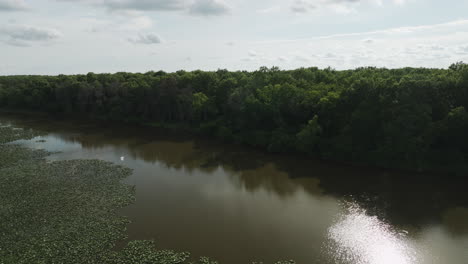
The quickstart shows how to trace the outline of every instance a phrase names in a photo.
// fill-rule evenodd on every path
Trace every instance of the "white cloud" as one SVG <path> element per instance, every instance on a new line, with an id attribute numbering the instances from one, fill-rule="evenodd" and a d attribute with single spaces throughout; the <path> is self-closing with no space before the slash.
<path id="1" fill-rule="evenodd" d="M 455 54 L 460 55 L 468 55 L 468 45 L 462 45 L 455 48 Z"/>
<path id="2" fill-rule="evenodd" d="M 193 15 L 207 16 L 222 15 L 230 12 L 231 8 L 224 0 L 57 0 L 55 1 L 70 2 L 78 2 L 91 4 L 103 7 L 113 12 L 118 12 L 133 15 L 143 12 L 150 11 L 181 11 L 188 12 Z"/>
<path id="3" fill-rule="evenodd" d="M 135 44 L 157 44 L 161 43 L 161 39 L 157 34 L 153 33 L 150 33 L 146 34 L 140 34 L 136 37 L 134 37 L 128 38 L 128 41 Z"/>
<path id="4" fill-rule="evenodd" d="M 185 10 L 190 4 L 189 0 L 54 0 L 60 2 L 80 3 L 92 5 L 99 7 L 103 7 L 113 12 L 119 12 L 131 14 L 133 12 L 156 11 L 176 11 Z"/>
<path id="5" fill-rule="evenodd" d="M 134 31 L 148 29 L 152 27 L 153 23 L 153 22 L 151 18 L 146 16 L 141 16 L 137 17 L 130 19 L 121 25 L 120 28 L 123 30 L 127 30 Z"/>
<path id="6" fill-rule="evenodd" d="M 318 7 L 309 0 L 295 0 L 291 6 L 291 11 L 295 13 L 306 13 Z"/>
<path id="7" fill-rule="evenodd" d="M 445 49 L 445 48 L 439 45 L 432 45 L 428 47 L 430 50 L 435 51 L 444 51 Z"/>
<path id="8" fill-rule="evenodd" d="M 421 67 L 447 67 L 455 61 L 468 61 L 468 20 L 456 20 L 446 23 L 399 27 L 372 31 L 329 35 L 292 40 L 268 41 L 253 42 L 250 46 L 251 49 L 260 50 L 266 53 L 293 59 L 280 64 L 290 69 L 310 65 L 321 67 L 330 66 L 339 69 L 346 69 L 367 66 L 372 66 L 393 68 L 410 66 Z M 314 59 L 309 61 L 297 59 L 298 54 L 308 54 L 304 58 Z M 270 66 L 269 62 L 265 60 L 263 64 Z"/>
<path id="9" fill-rule="evenodd" d="M 394 3 L 398 5 L 402 5 L 406 3 L 406 0 L 393 0 Z"/>
<path id="10" fill-rule="evenodd" d="M 310 60 L 307 56 L 303 55 L 297 55 L 293 58 L 297 61 L 301 63 L 306 63 L 310 62 Z"/>
<path id="11" fill-rule="evenodd" d="M 187 8 L 187 1 L 181 0 L 104 0 L 101 4 L 112 10 L 128 10 L 149 11 L 166 11 L 181 10 Z"/>
<path id="12" fill-rule="evenodd" d="M 62 35 L 59 31 L 55 29 L 45 28 L 35 27 L 37 26 L 22 25 L 8 24 L 0 27 L 0 40 L 5 43 L 15 46 L 29 46 L 35 42 L 43 42 L 43 43 L 52 41 L 58 38 Z"/>
<path id="13" fill-rule="evenodd" d="M 295 13 L 307 13 L 313 10 L 321 8 L 327 8 L 339 14 L 347 14 L 356 12 L 355 6 L 356 6 L 362 3 L 368 3 L 375 4 L 379 6 L 384 5 L 384 0 L 293 0 L 290 6 L 291 11 Z M 392 2 L 397 5 L 404 5 L 408 0 L 386 0 Z"/>
<path id="14" fill-rule="evenodd" d="M 307 13 L 313 10 L 317 9 L 321 7 L 327 7 L 336 12 L 337 13 L 345 14 L 353 12 L 354 10 L 349 4 L 357 3 L 363 0 L 294 0 L 290 7 L 291 11 L 295 13 Z"/>
<path id="15" fill-rule="evenodd" d="M 328 7 L 336 13 L 339 14 L 346 14 L 355 13 L 356 11 L 357 10 L 353 7 L 343 4 L 333 4 Z"/>
<path id="16" fill-rule="evenodd" d="M 248 52 L 249 57 L 256 57 L 258 55 L 256 51 L 251 50 L 249 51 Z"/>
<path id="17" fill-rule="evenodd" d="M 150 30 L 153 26 L 153 21 L 151 17 L 147 16 L 136 16 L 132 17 L 124 16 L 114 16 L 110 19 L 102 19 L 95 17 L 84 17 L 79 19 L 78 23 L 81 27 L 83 31 L 87 32 L 98 33 L 104 33 L 119 34 L 125 32 L 136 32 Z"/>
<path id="18" fill-rule="evenodd" d="M 285 56 L 281 56 L 277 58 L 278 61 L 283 62 L 287 62 L 288 60 Z"/>
<path id="19" fill-rule="evenodd" d="M 272 6 L 270 7 L 264 8 L 257 10 L 258 13 L 263 14 L 268 14 L 277 13 L 281 11 L 281 6 L 279 5 L 274 5 L 276 6 Z"/>
<path id="20" fill-rule="evenodd" d="M 190 13 L 196 15 L 209 16 L 218 15 L 222 15 L 230 12 L 230 8 L 224 1 L 220 0 L 196 0 L 192 5 L 190 8 Z"/>
<path id="21" fill-rule="evenodd" d="M 328 35 L 310 38 L 308 39 L 328 39 L 350 37 L 354 37 L 376 35 L 384 35 L 407 34 L 412 34 L 420 32 L 445 31 L 448 29 L 458 27 L 468 27 L 468 19 L 464 19 L 462 20 L 457 20 L 444 23 L 428 25 L 414 26 L 410 26 L 390 28 L 381 30 L 369 31 L 353 33 L 335 34 Z"/>
<path id="22" fill-rule="evenodd" d="M 24 10 L 28 8 L 24 0 L 0 0 L 0 11 L 17 11 Z"/>

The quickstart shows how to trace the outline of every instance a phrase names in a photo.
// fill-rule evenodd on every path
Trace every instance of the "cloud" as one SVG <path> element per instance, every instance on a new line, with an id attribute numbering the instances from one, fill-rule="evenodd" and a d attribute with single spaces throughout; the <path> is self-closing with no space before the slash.
<path id="1" fill-rule="evenodd" d="M 398 5 L 402 5 L 406 3 L 406 0 L 393 0 L 394 3 Z"/>
<path id="2" fill-rule="evenodd" d="M 157 44 L 161 43 L 161 39 L 157 34 L 153 33 L 149 33 L 147 34 L 140 34 L 136 37 L 130 38 L 128 38 L 128 41 L 135 44 L 146 44 L 148 45 L 153 44 Z"/>
<path id="3" fill-rule="evenodd" d="M 267 54 L 287 53 L 281 54 L 290 60 L 281 64 L 293 69 L 307 64 L 294 56 L 298 54 L 305 54 L 315 66 L 322 67 L 330 66 L 339 69 L 349 69 L 364 66 L 372 66 L 392 68 L 409 66 L 422 67 L 446 67 L 455 61 L 468 60 L 468 20 L 457 20 L 444 23 L 389 28 L 385 28 L 380 30 L 341 34 L 336 34 L 306 38 L 251 42 L 249 47 L 254 50 L 261 50 Z M 268 65 L 268 61 L 262 60 L 263 64 Z"/>
<path id="4" fill-rule="evenodd" d="M 27 8 L 27 6 L 24 0 L 0 0 L 0 11 L 17 11 L 26 10 Z"/>
<path id="5" fill-rule="evenodd" d="M 84 31 L 88 32 L 97 33 L 107 33 L 114 32 L 112 33 L 123 32 L 138 32 L 149 31 L 153 26 L 153 21 L 151 17 L 147 16 L 137 16 L 133 17 L 123 16 L 125 17 L 117 16 L 113 16 L 112 19 L 102 19 L 94 17 L 83 17 L 78 20 L 78 24 L 82 27 Z"/>
<path id="6" fill-rule="evenodd" d="M 90 4 L 103 7 L 111 11 L 127 12 L 132 11 L 175 11 L 182 10 L 186 9 L 189 5 L 188 0 L 55 0 L 61 2 L 66 2 L 79 3 Z"/>
<path id="7" fill-rule="evenodd" d="M 433 45 L 429 46 L 429 49 L 432 51 L 444 51 L 445 49 L 445 48 L 439 45 Z"/>
<path id="8" fill-rule="evenodd" d="M 146 16 L 140 16 L 128 20 L 120 26 L 121 31 L 122 30 L 131 30 L 129 31 L 141 30 L 151 28 L 153 24 L 153 22 L 151 18 Z"/>
<path id="9" fill-rule="evenodd" d="M 468 55 L 468 45 L 464 46 L 460 46 L 456 48 L 455 53 L 455 54 L 460 55 Z"/>
<path id="10" fill-rule="evenodd" d="M 334 11 L 338 13 L 351 13 L 352 9 L 346 5 L 352 3 L 357 3 L 363 0 L 294 0 L 290 8 L 292 12 L 297 13 L 307 13 L 311 11 L 320 7 L 329 7 Z"/>
<path id="11" fill-rule="evenodd" d="M 330 9 L 334 11 L 335 13 L 342 14 L 349 14 L 357 11 L 355 9 L 354 7 L 347 6 L 349 5 L 343 4 L 338 3 L 336 4 L 332 4 L 330 5 Z"/>
<path id="12" fill-rule="evenodd" d="M 291 11 L 295 13 L 306 13 L 318 7 L 309 0 L 295 0 L 292 5 L 291 7 Z"/>
<path id="13" fill-rule="evenodd" d="M 23 25 L 6 25 L 4 26 L 0 26 L 0 41 L 15 46 L 30 46 L 34 42 L 49 42 L 54 40 L 58 38 L 62 35 L 59 31 L 55 29 L 43 28 L 33 26 Z"/>
<path id="14" fill-rule="evenodd" d="M 308 62 L 306 63 L 310 62 L 310 60 L 307 56 L 303 55 L 296 55 L 294 58 L 294 60 L 301 62 Z"/>
<path id="15" fill-rule="evenodd" d="M 129 10 L 146 11 L 150 10 L 151 11 L 169 11 L 182 10 L 187 7 L 187 1 L 181 0 L 104 0 L 101 4 L 112 10 Z"/>
<path id="16" fill-rule="evenodd" d="M 249 58 L 250 57 L 256 57 L 258 55 L 256 51 L 252 50 L 248 51 Z"/>
<path id="17" fill-rule="evenodd" d="M 56 0 L 56 1 L 77 3 L 76 2 L 85 3 L 103 7 L 113 12 L 118 12 L 122 14 L 138 15 L 146 11 L 178 11 L 187 12 L 193 15 L 206 16 L 210 16 L 223 15 L 229 13 L 232 8 L 222 0 Z"/>
<path id="18" fill-rule="evenodd" d="M 276 59 L 271 57 L 266 53 L 262 52 L 258 52 L 255 50 L 248 50 L 247 52 L 247 56 L 242 59 L 242 61 L 246 61 L 255 62 L 253 61 L 260 62 L 264 62 L 274 60 Z"/>
<path id="19" fill-rule="evenodd" d="M 282 7 L 280 5 L 276 5 L 274 6 L 273 6 L 257 10 L 257 13 L 264 14 L 269 14 L 281 12 Z"/>
<path id="20" fill-rule="evenodd" d="M 294 42 L 306 40 L 320 40 L 342 38 L 364 37 L 369 36 L 379 35 L 386 36 L 403 35 L 407 36 L 410 34 L 422 33 L 429 34 L 433 34 L 439 32 L 443 33 L 449 30 L 455 30 L 458 28 L 464 32 L 466 32 L 465 28 L 468 27 L 468 19 L 462 19 L 460 20 L 456 20 L 444 23 L 426 25 L 416 26 L 408 26 L 391 28 L 379 30 L 358 32 L 352 33 L 335 34 L 304 38 L 300 39 L 279 40 L 267 41 L 261 41 L 256 43 L 267 43 L 290 42 Z"/>
<path id="21" fill-rule="evenodd" d="M 189 10 L 190 13 L 194 15 L 211 16 L 218 15 L 222 15 L 230 12 L 230 8 L 224 1 L 220 0 L 196 0 L 192 5 Z"/>
<path id="22" fill-rule="evenodd" d="M 329 52 L 325 54 L 324 57 L 324 58 L 328 59 L 332 59 L 338 57 L 334 54 Z"/>
<path id="23" fill-rule="evenodd" d="M 277 58 L 277 60 L 283 62 L 287 62 L 288 60 L 288 58 L 284 56 L 281 56 Z"/>
<path id="24" fill-rule="evenodd" d="M 290 10 L 295 13 L 307 13 L 313 10 L 326 7 L 337 13 L 342 14 L 347 14 L 355 12 L 354 7 L 356 4 L 363 3 L 373 3 L 382 6 L 383 4 L 383 0 L 294 0 L 290 6 Z M 392 0 L 393 3 L 397 5 L 404 5 L 408 0 Z"/>

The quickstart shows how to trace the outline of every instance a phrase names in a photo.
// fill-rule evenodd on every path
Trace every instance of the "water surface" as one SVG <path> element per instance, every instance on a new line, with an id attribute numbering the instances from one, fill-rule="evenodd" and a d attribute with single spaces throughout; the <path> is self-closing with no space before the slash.
<path id="1" fill-rule="evenodd" d="M 191 252 L 194 257 L 208 256 L 227 264 L 259 262 L 271 263 L 275 261 L 292 259 L 299 263 L 416 264 L 468 264 L 468 207 L 467 180 L 449 175 L 430 175 L 348 166 L 341 164 L 288 155 L 275 155 L 187 135 L 147 127 L 125 126 L 101 122 L 58 120 L 44 116 L 2 115 L 0 122 L 18 127 L 38 129 L 47 132 L 44 136 L 19 143 L 32 147 L 61 152 L 48 157 L 52 160 L 71 159 L 102 159 L 132 168 L 135 172 L 125 182 L 136 186 L 136 202 L 120 211 L 132 221 L 127 230 L 129 239 L 155 239 L 158 247 Z"/>

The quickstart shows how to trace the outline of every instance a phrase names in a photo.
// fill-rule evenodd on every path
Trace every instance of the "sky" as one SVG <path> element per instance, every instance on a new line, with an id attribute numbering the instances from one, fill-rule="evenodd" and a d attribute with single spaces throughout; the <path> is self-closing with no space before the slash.
<path id="1" fill-rule="evenodd" d="M 468 0 L 230 0 L 0 0 L 0 75 L 33 74 L 77 74 L 91 72 L 132 72 L 192 70 L 255 70 L 262 66 L 290 69 L 302 67 L 331 67 L 339 70 L 370 66 L 391 68 L 404 67 L 419 67 L 446 68 L 453 63 L 460 61 L 468 62 Z"/>

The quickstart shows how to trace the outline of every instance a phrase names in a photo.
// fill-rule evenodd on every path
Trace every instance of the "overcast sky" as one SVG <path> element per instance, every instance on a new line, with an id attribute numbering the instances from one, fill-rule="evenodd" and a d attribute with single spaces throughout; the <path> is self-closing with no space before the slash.
<path id="1" fill-rule="evenodd" d="M 391 68 L 404 66 L 447 67 L 458 60 L 468 62 L 468 0 L 217 0 L 0 0 L 0 75 L 19 74 L 66 74 L 94 72 L 115 72 L 119 71 L 144 72 L 151 70 L 175 71 L 180 69 L 191 70 L 215 70 L 219 68 L 233 70 L 254 70 L 262 66 L 277 66 L 283 69 L 314 66 L 346 69 L 364 66 L 378 66 Z"/>

